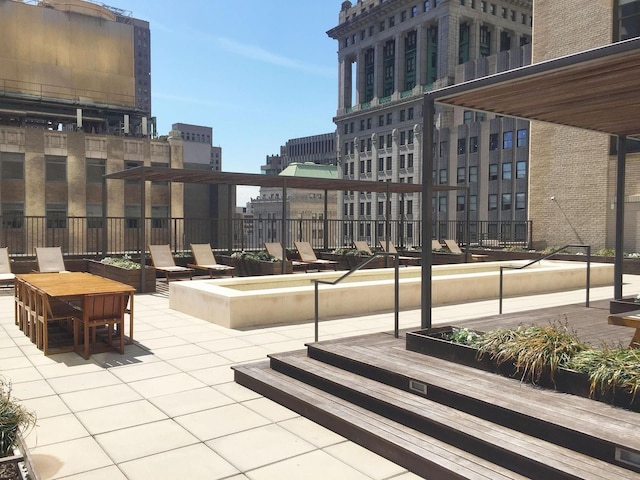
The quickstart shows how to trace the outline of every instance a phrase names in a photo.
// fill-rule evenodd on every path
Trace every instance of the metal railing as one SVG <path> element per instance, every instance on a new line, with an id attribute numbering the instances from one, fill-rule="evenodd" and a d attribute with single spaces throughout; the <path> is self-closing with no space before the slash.
<path id="1" fill-rule="evenodd" d="M 373 246 L 388 239 L 400 250 L 420 249 L 423 242 L 421 238 L 421 221 L 407 217 L 397 220 L 369 219 L 284 219 L 285 240 L 283 237 L 283 219 L 234 218 L 230 219 L 193 218 L 121 217 L 84 217 L 0 215 L 0 246 L 8 246 L 11 257 L 34 257 L 34 247 L 60 246 L 65 256 L 97 257 L 127 253 L 137 255 L 145 251 L 148 244 L 169 244 L 174 253 L 187 252 L 191 243 L 210 243 L 216 251 L 225 252 L 262 250 L 265 242 L 281 242 L 287 248 L 291 248 L 294 241 L 308 241 L 316 250 L 327 251 L 350 245 L 356 240 L 362 240 Z M 498 222 L 476 221 L 469 224 L 470 244 L 485 247 L 519 246 L 529 248 L 531 243 L 531 222 Z M 466 223 L 458 221 L 438 221 L 433 223 L 435 239 L 466 238 Z M 145 236 L 147 246 L 140 244 Z M 431 238 L 423 244 L 429 245 Z"/>
<path id="2" fill-rule="evenodd" d="M 519 266 L 500 266 L 499 295 L 499 314 L 503 313 L 502 304 L 503 306 L 503 272 L 505 269 L 516 270 L 521 270 L 541 261 L 549 258 L 560 252 L 569 248 L 582 248 L 586 249 L 587 264 L 586 277 L 586 298 L 585 305 L 588 309 L 590 298 L 589 294 L 590 288 L 590 274 L 591 252 L 591 245 L 573 244 L 568 244 L 526 264 Z"/>
<path id="3" fill-rule="evenodd" d="M 311 281 L 314 283 L 314 336 L 315 342 L 318 342 L 319 332 L 319 284 L 332 285 L 336 285 L 349 276 L 362 268 L 371 262 L 377 257 L 394 257 L 394 335 L 397 339 L 399 335 L 399 255 L 395 253 L 377 252 L 365 261 L 357 265 L 337 279 L 332 281 L 315 279 Z"/>

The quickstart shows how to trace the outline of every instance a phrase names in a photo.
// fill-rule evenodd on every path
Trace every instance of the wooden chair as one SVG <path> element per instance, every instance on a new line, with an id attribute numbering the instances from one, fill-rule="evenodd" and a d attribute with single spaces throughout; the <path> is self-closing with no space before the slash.
<path id="1" fill-rule="evenodd" d="M 52 273 L 65 272 L 66 270 L 62 254 L 61 247 L 36 247 L 35 249 L 38 268 L 38 272 L 45 272 Z"/>
<path id="2" fill-rule="evenodd" d="M 66 322 L 68 328 L 73 319 L 81 315 L 80 311 L 69 304 L 65 302 L 52 300 L 45 294 L 30 288 L 28 292 L 29 298 L 29 303 L 31 310 L 31 315 L 32 328 L 35 328 L 35 338 L 36 346 L 43 350 L 44 355 L 48 355 L 50 350 L 48 326 L 52 322 Z M 73 350 L 70 345 L 69 348 L 58 349 L 55 353 L 59 353 Z"/>
<path id="3" fill-rule="evenodd" d="M 439 240 L 433 239 L 432 240 L 432 251 L 439 251 L 443 249 L 443 247 L 440 242 Z"/>
<path id="4" fill-rule="evenodd" d="M 292 268 L 296 269 L 303 270 L 307 272 L 309 264 L 306 262 L 294 260 L 288 260 L 285 252 L 281 243 L 279 242 L 265 242 L 264 246 L 267 253 L 281 261 L 284 260 L 292 262 Z"/>
<path id="5" fill-rule="evenodd" d="M 211 244 L 191 244 L 191 248 L 195 263 L 186 265 L 190 268 L 204 270 L 209 273 L 210 278 L 214 278 L 214 274 L 219 275 L 231 274 L 232 277 L 235 267 L 226 265 L 218 264 L 216 260 L 210 245 Z"/>
<path id="6" fill-rule="evenodd" d="M 97 336 L 96 331 L 99 327 L 107 326 L 106 341 L 107 345 L 112 346 L 112 339 L 116 330 L 119 338 L 119 354 L 124 354 L 125 339 L 124 334 L 124 322 L 126 306 L 129 300 L 129 295 L 124 293 L 110 294 L 100 294 L 88 295 L 84 297 L 82 314 L 73 317 L 73 342 L 74 350 L 82 355 L 85 360 L 89 358 L 91 344 L 95 345 Z M 79 350 L 80 325 L 82 327 L 83 349 Z"/>
<path id="7" fill-rule="evenodd" d="M 370 247 L 366 241 L 353 241 L 354 248 L 358 251 L 361 252 L 365 252 L 373 256 L 373 252 Z"/>
<path id="8" fill-rule="evenodd" d="M 318 259 L 310 243 L 308 242 L 294 242 L 295 247 L 299 254 L 302 261 L 310 265 L 322 266 L 323 268 L 333 267 L 334 270 L 338 270 L 337 269 L 338 262 L 329 260 L 322 259 Z"/>
<path id="9" fill-rule="evenodd" d="M 149 245 L 148 247 L 150 254 L 153 267 L 156 271 L 165 275 L 167 284 L 172 276 L 188 276 L 191 280 L 195 269 L 192 268 L 177 266 L 170 249 L 170 245 Z"/>
<path id="10" fill-rule="evenodd" d="M 407 265 L 405 266 L 412 265 L 420 265 L 420 257 L 403 256 L 399 255 L 398 257 L 400 264 Z M 387 247 L 387 240 L 380 240 L 379 243 L 383 251 L 390 253 L 397 254 L 398 252 L 392 241 L 388 241 L 388 250 Z"/>
<path id="11" fill-rule="evenodd" d="M 449 239 L 444 240 L 446 246 L 451 253 L 462 255 L 464 253 L 460 248 L 455 240 Z M 482 254 L 471 254 L 472 260 L 483 260 L 489 257 L 488 255 Z"/>
<path id="12" fill-rule="evenodd" d="M 8 249 L 7 247 L 2 247 L 4 248 L 0 248 L 0 284 L 8 286 L 13 286 L 15 278 L 15 276 L 12 272 Z"/>

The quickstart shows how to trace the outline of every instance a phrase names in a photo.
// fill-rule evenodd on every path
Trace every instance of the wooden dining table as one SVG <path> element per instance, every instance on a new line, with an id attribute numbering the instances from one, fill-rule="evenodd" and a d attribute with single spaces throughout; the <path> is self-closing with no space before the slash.
<path id="1" fill-rule="evenodd" d="M 58 273 L 42 273 L 20 274 L 16 275 L 16 296 L 20 286 L 44 294 L 51 301 L 77 302 L 82 307 L 85 296 L 100 294 L 106 295 L 111 294 L 118 295 L 129 294 L 129 330 L 128 343 L 133 343 L 133 328 L 134 296 L 135 288 L 129 285 L 85 272 L 60 272 Z M 20 314 L 16 309 L 16 315 Z"/>

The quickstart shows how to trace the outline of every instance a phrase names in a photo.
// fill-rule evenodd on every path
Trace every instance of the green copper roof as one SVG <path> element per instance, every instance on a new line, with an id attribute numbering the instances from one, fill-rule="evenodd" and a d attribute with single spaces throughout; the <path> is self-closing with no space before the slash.
<path id="1" fill-rule="evenodd" d="M 282 176 L 305 177 L 323 179 L 337 179 L 338 177 L 337 166 L 333 165 L 323 165 L 310 162 L 303 163 L 291 163 L 278 175 Z"/>

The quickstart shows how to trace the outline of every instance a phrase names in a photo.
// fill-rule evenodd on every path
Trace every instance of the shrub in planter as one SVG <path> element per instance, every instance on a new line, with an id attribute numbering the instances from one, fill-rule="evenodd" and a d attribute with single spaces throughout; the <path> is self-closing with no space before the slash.
<path id="1" fill-rule="evenodd" d="M 35 414 L 14 400 L 11 396 L 11 391 L 12 387 L 10 381 L 0 376 L 0 462 L 3 457 L 11 456 L 13 451 L 17 446 L 17 438 L 19 430 L 23 432 L 31 428 L 35 425 L 36 419 Z"/>

